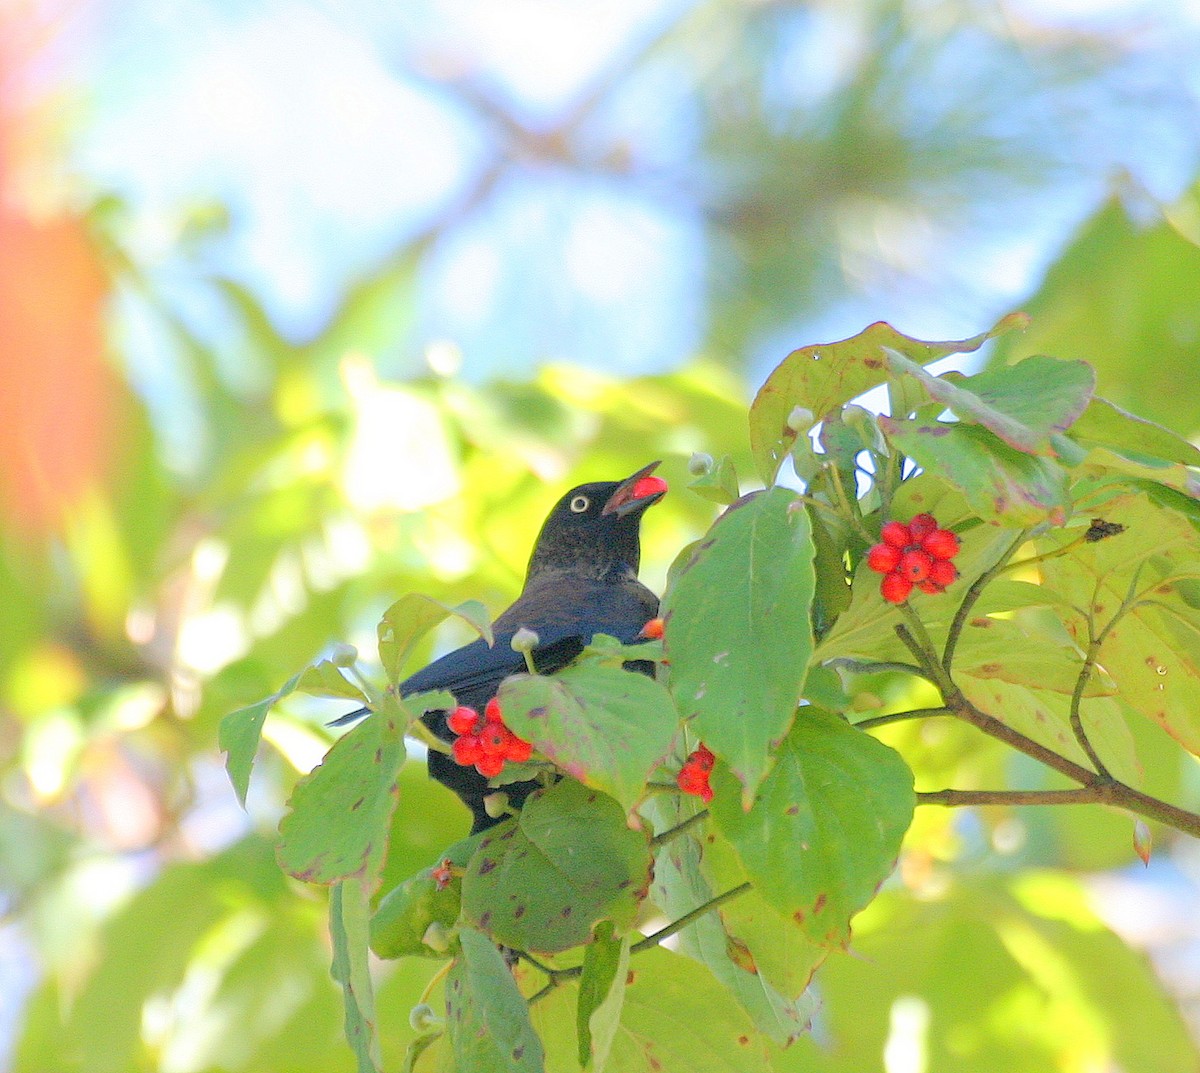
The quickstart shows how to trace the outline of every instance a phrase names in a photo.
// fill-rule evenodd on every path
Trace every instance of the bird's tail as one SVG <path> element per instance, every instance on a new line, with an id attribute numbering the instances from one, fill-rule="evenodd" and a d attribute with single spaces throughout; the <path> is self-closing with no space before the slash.
<path id="1" fill-rule="evenodd" d="M 331 727 L 339 727 L 348 725 L 372 713 L 369 707 L 363 707 L 347 713 L 326 724 Z"/>

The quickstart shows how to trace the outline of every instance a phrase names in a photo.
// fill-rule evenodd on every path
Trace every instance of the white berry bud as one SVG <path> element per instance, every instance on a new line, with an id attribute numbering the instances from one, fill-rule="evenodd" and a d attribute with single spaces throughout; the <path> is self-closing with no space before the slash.
<path id="1" fill-rule="evenodd" d="M 526 627 L 520 627 L 513 636 L 510 643 L 512 649 L 519 653 L 528 653 L 533 651 L 539 643 L 539 637 L 536 632 Z"/>
<path id="2" fill-rule="evenodd" d="M 688 469 L 689 473 L 695 476 L 703 476 L 710 472 L 714 464 L 714 460 L 712 456 L 704 452 L 694 452 L 688 462 Z"/>
<path id="3" fill-rule="evenodd" d="M 329 660 L 336 666 L 342 668 L 348 668 L 354 665 L 358 659 L 358 653 L 355 646 L 347 643 L 339 643 L 334 645 Z"/>

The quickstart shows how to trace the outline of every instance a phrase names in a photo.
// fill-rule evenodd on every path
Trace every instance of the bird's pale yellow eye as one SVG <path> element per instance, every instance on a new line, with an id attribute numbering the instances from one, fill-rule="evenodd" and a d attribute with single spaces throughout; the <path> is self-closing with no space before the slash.
<path id="1" fill-rule="evenodd" d="M 577 495 L 571 501 L 569 505 L 572 512 L 577 513 L 582 513 L 588 510 L 590 503 L 588 497 L 581 495 Z"/>

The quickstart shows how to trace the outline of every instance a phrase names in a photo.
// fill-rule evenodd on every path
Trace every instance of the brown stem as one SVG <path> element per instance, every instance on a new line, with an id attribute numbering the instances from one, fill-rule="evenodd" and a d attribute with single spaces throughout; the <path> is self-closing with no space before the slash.
<path id="1" fill-rule="evenodd" d="M 947 807 L 994 805 L 1048 805 L 1094 803 L 1104 800 L 1096 787 L 1082 787 L 1073 789 L 1049 790 L 985 790 L 975 791 L 948 789 L 939 791 L 921 792 L 916 793 L 918 805 L 941 805 Z"/>
<path id="2" fill-rule="evenodd" d="M 1123 808 L 1144 817 L 1156 820 L 1200 839 L 1200 815 L 1174 806 L 1135 789 L 1115 779 L 1084 767 L 1031 739 L 984 712 L 971 703 L 954 683 L 944 668 L 914 637 L 904 624 L 896 624 L 897 636 L 913 655 L 917 663 L 929 672 L 932 680 L 942 692 L 945 705 L 950 713 L 992 737 L 1035 759 L 1094 792 L 1096 801 Z"/>

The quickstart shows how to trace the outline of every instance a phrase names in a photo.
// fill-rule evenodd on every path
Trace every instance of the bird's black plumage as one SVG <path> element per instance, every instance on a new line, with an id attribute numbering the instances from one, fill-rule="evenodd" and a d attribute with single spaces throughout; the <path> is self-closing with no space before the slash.
<path id="1" fill-rule="evenodd" d="M 596 633 L 611 635 L 626 643 L 634 643 L 647 622 L 658 614 L 658 598 L 636 578 L 640 559 L 640 522 L 643 511 L 665 495 L 666 483 L 650 475 L 658 463 L 653 463 L 621 482 L 598 482 L 581 485 L 568 491 L 548 514 L 535 543 L 521 595 L 495 621 L 493 646 L 480 639 L 437 659 L 399 684 L 402 697 L 431 690 L 449 690 L 459 704 L 482 711 L 505 677 L 525 670 L 524 657 L 511 648 L 512 637 L 523 626 L 539 635 L 532 657 L 539 673 L 555 673 L 576 658 Z M 431 750 L 428 760 L 430 775 L 453 790 L 474 814 L 473 833 L 498 822 L 486 814 L 483 801 L 488 792 L 487 780 L 472 767 L 458 766 L 450 756 Z M 434 734 L 448 742 L 455 737 L 446 724 L 447 711 L 425 712 L 422 719 Z M 519 783 L 505 787 L 511 802 L 519 806 L 537 784 Z M 369 713 L 366 708 L 344 715 L 332 725 L 342 725 Z"/>

